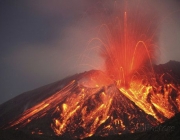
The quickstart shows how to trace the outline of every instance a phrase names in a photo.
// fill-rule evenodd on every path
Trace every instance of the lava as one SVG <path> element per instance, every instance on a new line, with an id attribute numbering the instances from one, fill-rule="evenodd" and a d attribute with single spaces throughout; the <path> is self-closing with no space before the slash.
<path id="1" fill-rule="evenodd" d="M 31 134 L 38 134 L 42 135 L 45 134 L 61 136 L 64 135 L 70 135 L 70 139 L 80 138 L 82 139 L 94 135 L 98 135 L 105 136 L 113 134 L 120 134 L 128 132 L 133 133 L 139 131 L 143 131 L 144 126 L 155 126 L 163 122 L 167 119 L 172 117 L 176 113 L 180 111 L 180 85 L 170 84 L 159 85 L 158 87 L 154 87 L 151 85 L 144 85 L 133 81 L 128 89 L 123 87 L 118 88 L 116 84 L 110 81 L 109 85 L 105 86 L 100 86 L 88 87 L 84 86 L 82 81 L 88 77 L 92 77 L 89 82 L 94 81 L 93 77 L 96 75 L 96 78 L 101 79 L 102 75 L 96 73 L 100 73 L 100 71 L 91 71 L 90 74 L 83 75 L 80 79 L 72 81 L 65 86 L 60 90 L 44 100 L 38 104 L 27 110 L 17 118 L 4 127 L 6 129 L 20 129 L 18 130 L 26 129 L 31 130 Z M 39 128 L 39 124 L 43 123 L 43 126 L 47 126 L 52 131 L 48 131 L 43 127 Z M 175 99 L 172 99 L 171 92 L 175 92 L 177 95 Z M 45 122 L 40 122 L 44 119 L 48 121 Z"/>
<path id="2" fill-rule="evenodd" d="M 156 45 L 156 39 L 154 25 L 150 22 L 151 18 L 142 15 L 142 13 L 139 13 L 141 18 L 128 13 L 128 9 L 126 9 L 122 16 L 115 18 L 111 23 L 105 24 L 100 28 L 105 28 L 105 37 L 98 40 L 102 43 L 101 50 L 101 55 L 105 60 L 106 72 L 96 71 L 92 71 L 82 76 L 78 79 L 74 79 L 66 85 L 63 85 L 61 89 L 34 106 L 24 111 L 23 113 L 3 127 L 5 129 L 26 129 L 31 130 L 31 134 L 50 135 L 62 136 L 65 135 L 73 139 L 79 138 L 81 139 L 95 135 L 107 136 L 107 135 L 127 133 L 132 133 L 143 130 L 146 125 L 155 126 L 170 118 L 180 111 L 180 85 L 171 81 L 172 82 L 167 82 L 165 75 L 168 75 L 164 73 L 157 74 L 154 70 L 153 65 Z M 45 127 L 38 128 L 42 122 Z"/>
<path id="3" fill-rule="evenodd" d="M 127 85 L 131 82 L 131 78 L 136 74 L 134 73 L 139 73 L 138 77 L 139 79 L 139 75 L 147 75 L 147 73 L 154 74 L 152 65 L 155 60 L 155 49 L 157 49 L 157 39 L 155 35 L 156 29 L 151 21 L 151 17 L 146 17 L 140 13 L 139 14 L 140 18 L 131 13 L 129 14 L 125 11 L 123 15 L 112 18 L 111 22 L 102 25 L 100 29 L 103 30 L 103 33 L 106 34 L 105 37 L 101 37 L 100 42 L 102 43 L 101 50 L 101 55 L 105 61 L 105 65 L 107 74 L 113 79 L 121 86 Z M 143 19 L 143 22 L 139 21 Z"/>

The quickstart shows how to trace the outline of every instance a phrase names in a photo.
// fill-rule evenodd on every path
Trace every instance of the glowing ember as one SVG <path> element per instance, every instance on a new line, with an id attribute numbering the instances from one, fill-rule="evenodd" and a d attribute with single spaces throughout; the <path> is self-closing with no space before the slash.
<path id="1" fill-rule="evenodd" d="M 129 85 L 129 82 L 130 84 L 132 78 L 138 74 L 138 80 L 140 77 L 140 80 L 143 74 L 147 76 L 147 71 L 151 74 L 153 74 L 152 62 L 154 61 L 155 46 L 155 42 L 154 29 L 152 30 L 148 30 L 148 28 L 153 28 L 148 24 L 149 20 L 149 19 L 145 18 L 143 23 L 134 18 L 130 17 L 128 17 L 128 15 L 125 11 L 124 15 L 124 19 L 118 18 L 118 17 L 113 21 L 109 24 L 106 24 L 102 25 L 102 28 L 105 28 L 106 34 L 107 37 L 100 40 L 102 42 L 103 46 L 101 50 L 101 54 L 104 59 L 105 59 L 106 71 L 109 76 L 116 81 L 119 86 Z M 135 19 L 138 24 L 131 24 L 135 21 Z M 149 69 L 148 71 L 146 70 Z"/>
<path id="2" fill-rule="evenodd" d="M 6 129 L 11 128 L 22 129 L 27 128 L 32 130 L 31 134 L 44 134 L 61 136 L 62 135 L 69 135 L 70 138 L 82 138 L 89 137 L 93 135 L 98 135 L 105 136 L 113 134 L 120 134 L 128 132 L 133 133 L 137 131 L 143 131 L 143 129 L 146 125 L 153 126 L 163 122 L 167 119 L 172 117 L 176 113 L 180 111 L 180 85 L 176 84 L 173 82 L 165 82 L 165 73 L 155 74 L 152 63 L 154 60 L 155 41 L 156 41 L 153 28 L 149 18 L 142 16 L 143 22 L 141 18 L 129 16 L 127 10 L 123 14 L 122 18 L 117 17 L 110 24 L 102 25 L 106 30 L 106 38 L 99 39 L 103 45 L 101 48 L 101 56 L 105 58 L 106 72 L 96 71 L 91 71 L 78 79 L 72 81 L 66 85 L 60 90 L 36 105 L 29 109 L 28 109 L 17 118 L 4 127 Z M 45 118 L 48 128 L 37 128 L 43 119 Z M 47 133 L 47 129 L 52 131 L 48 132 Z"/>

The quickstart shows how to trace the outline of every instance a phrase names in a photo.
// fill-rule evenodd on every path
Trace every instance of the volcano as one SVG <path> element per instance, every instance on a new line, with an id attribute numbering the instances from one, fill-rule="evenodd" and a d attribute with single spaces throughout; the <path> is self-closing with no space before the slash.
<path id="1" fill-rule="evenodd" d="M 180 63 L 175 61 L 171 61 L 167 63 L 159 65 L 154 65 L 153 68 L 155 73 L 155 77 L 151 77 L 154 81 L 153 85 L 143 80 L 132 81 L 128 87 L 124 86 L 120 86 L 103 72 L 98 70 L 93 70 L 71 76 L 59 81 L 22 94 L 0 105 L 1 114 L 0 117 L 0 126 L 2 134 L 2 138 L 8 139 L 23 139 L 23 135 L 27 139 L 37 138 L 40 139 L 53 139 L 57 138 L 64 139 L 82 139 L 93 136 L 100 136 L 104 137 L 112 135 L 116 135 L 140 132 L 144 132 L 146 127 L 155 127 L 171 118 L 180 111 Z"/>

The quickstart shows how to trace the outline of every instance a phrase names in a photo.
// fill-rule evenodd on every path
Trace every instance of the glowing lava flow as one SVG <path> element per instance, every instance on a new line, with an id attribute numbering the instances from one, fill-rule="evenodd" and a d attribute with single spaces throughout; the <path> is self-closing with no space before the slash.
<path id="1" fill-rule="evenodd" d="M 132 133 L 138 131 L 143 131 L 147 126 L 151 127 L 156 125 L 168 118 L 172 117 L 176 112 L 180 111 L 180 94 L 179 90 L 180 86 L 177 87 L 173 84 L 164 85 L 164 87 L 159 86 L 155 93 L 154 86 L 145 86 L 139 83 L 132 83 L 128 89 L 122 87 L 118 89 L 116 85 L 112 81 L 106 80 L 110 83 L 103 83 L 107 86 L 100 86 L 94 83 L 97 80 L 104 79 L 100 73 L 100 71 L 90 71 L 89 74 L 83 76 L 77 80 L 72 81 L 57 92 L 49 97 L 38 104 L 27 110 L 16 119 L 11 122 L 4 127 L 7 129 L 12 128 L 22 130 L 31 131 L 32 134 L 39 134 L 63 136 L 68 136 L 69 139 L 83 138 L 88 137 L 94 135 L 98 135 L 105 136 L 113 134 L 121 134 L 127 132 Z M 175 92 L 177 95 L 174 101 L 171 97 L 172 92 Z M 88 78 L 88 88 L 86 83 Z"/>
<path id="2" fill-rule="evenodd" d="M 163 87 L 159 85 L 159 90 L 157 90 L 155 91 L 153 86 L 148 86 L 140 85 L 138 89 L 129 88 L 128 90 L 123 89 L 125 88 L 120 88 L 120 92 L 121 90 L 126 97 L 127 97 L 148 114 L 149 114 L 155 117 L 159 122 L 163 122 L 168 118 L 170 118 L 175 115 L 175 113 L 179 112 L 179 90 L 173 88 L 172 84 L 167 84 L 169 85 L 162 85 L 166 87 Z M 177 97 L 174 101 L 171 96 L 172 96 L 173 92 L 177 95 L 178 99 Z M 162 88 L 164 88 L 163 91 L 162 93 Z M 172 91 L 173 89 L 174 91 Z"/>

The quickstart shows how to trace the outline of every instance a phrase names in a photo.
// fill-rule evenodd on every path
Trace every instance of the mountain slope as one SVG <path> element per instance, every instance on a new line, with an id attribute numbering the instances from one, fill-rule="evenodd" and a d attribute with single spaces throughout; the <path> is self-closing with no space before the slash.
<path id="1" fill-rule="evenodd" d="M 176 114 L 180 109 L 180 87 L 178 71 L 180 68 L 179 62 L 172 61 L 162 65 L 154 66 L 155 73 L 153 77 L 149 76 L 150 81 L 155 81 L 148 84 L 142 79 L 132 80 L 128 87 L 119 86 L 119 82 L 111 80 L 103 71 L 93 70 L 72 76 L 48 85 L 22 94 L 1 105 L 0 106 L 1 113 L 0 116 L 0 129 L 1 137 L 7 139 L 19 139 L 23 138 L 30 139 L 79 139 L 95 136 L 108 136 L 106 139 L 120 137 L 116 134 L 123 134 L 121 138 L 126 137 L 136 136 L 139 137 L 147 134 L 140 133 L 161 123 L 167 120 Z M 131 135 L 127 133 L 136 133 Z M 101 137 L 92 137 L 96 139 Z"/>

